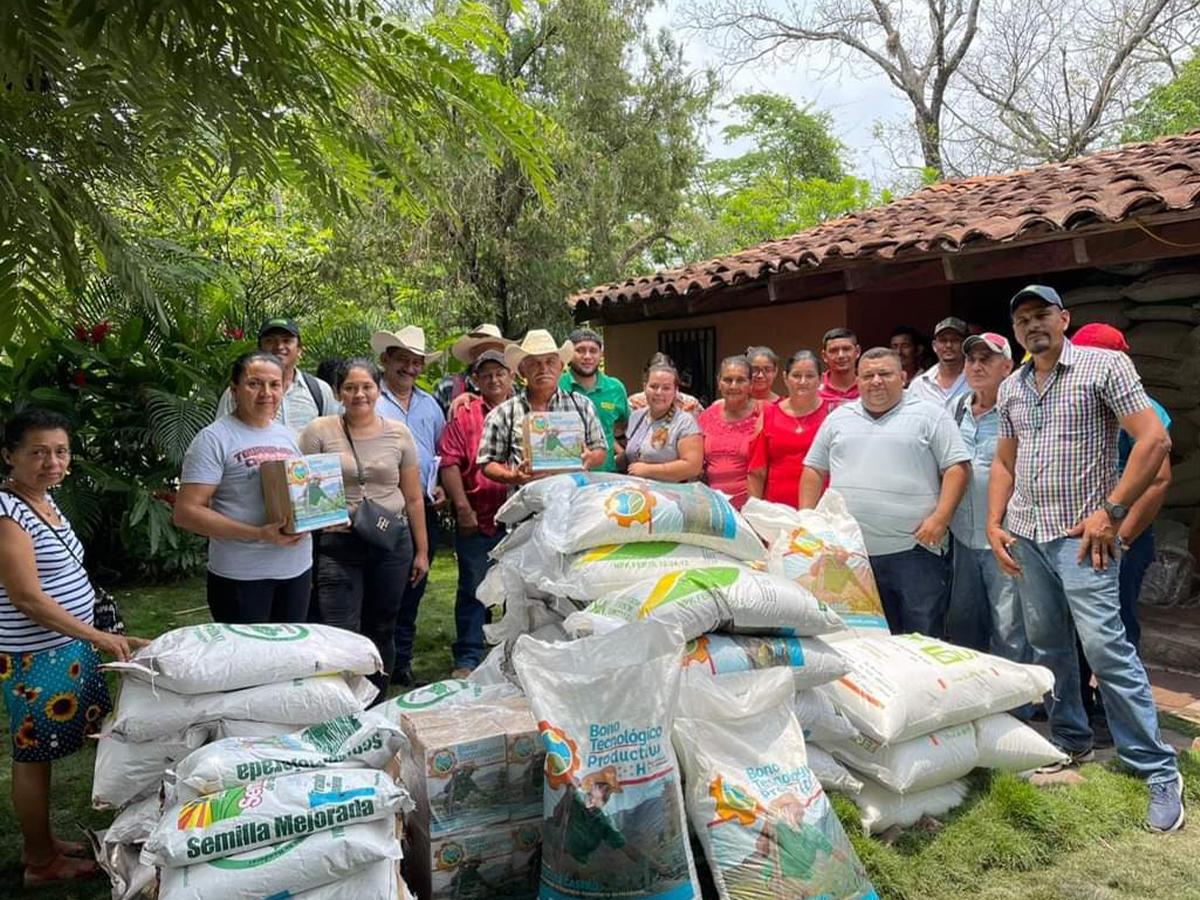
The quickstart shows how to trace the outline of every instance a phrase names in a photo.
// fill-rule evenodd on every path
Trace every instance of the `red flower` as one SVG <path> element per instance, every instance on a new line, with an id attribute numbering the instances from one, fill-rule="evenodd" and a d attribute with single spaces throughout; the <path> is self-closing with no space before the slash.
<path id="1" fill-rule="evenodd" d="M 229 339 L 236 341 L 240 341 L 244 339 L 244 330 L 240 326 L 226 329 L 226 334 Z"/>
<path id="2" fill-rule="evenodd" d="M 76 323 L 73 327 L 73 335 L 75 339 L 80 342 L 87 342 L 89 339 L 89 331 L 82 323 Z"/>
<path id="3" fill-rule="evenodd" d="M 98 346 L 110 332 L 112 328 L 111 322 L 103 321 L 93 326 L 90 336 L 92 344 Z"/>
<path id="4" fill-rule="evenodd" d="M 175 491 L 164 490 L 155 493 L 154 497 L 170 506 L 174 507 L 177 495 Z"/>
<path id="5" fill-rule="evenodd" d="M 83 388 L 87 382 L 87 377 L 85 371 L 81 369 L 76 371 L 72 377 L 72 383 L 78 388 Z"/>

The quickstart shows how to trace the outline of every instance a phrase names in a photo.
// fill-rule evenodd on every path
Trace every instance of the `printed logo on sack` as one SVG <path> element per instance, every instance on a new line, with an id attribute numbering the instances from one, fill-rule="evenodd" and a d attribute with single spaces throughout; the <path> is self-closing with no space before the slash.
<path id="1" fill-rule="evenodd" d="M 638 610 L 638 619 L 648 618 L 658 607 L 689 597 L 727 588 L 736 582 L 741 572 L 736 567 L 702 567 L 694 569 L 671 572 L 660 578 Z"/>
<path id="2" fill-rule="evenodd" d="M 310 630 L 302 625 L 284 624 L 262 624 L 258 625 L 228 625 L 222 626 L 230 633 L 249 639 L 268 642 L 286 642 L 302 640 L 310 637 Z"/>
<path id="3" fill-rule="evenodd" d="M 709 650 L 709 638 L 705 635 L 686 642 L 683 663 L 684 668 L 693 665 L 702 665 L 711 663 L 711 656 Z"/>
<path id="4" fill-rule="evenodd" d="M 233 856 L 210 860 L 207 864 L 216 868 L 227 871 L 242 871 L 256 868 L 271 863 L 287 854 L 303 843 L 310 835 L 303 835 L 292 840 L 265 848 L 256 855 L 250 855 L 258 851 L 242 851 Z"/>
<path id="5" fill-rule="evenodd" d="M 442 845 L 434 855 L 434 869 L 441 871 L 447 871 L 457 868 L 463 861 L 466 855 L 464 848 L 459 843 L 451 841 Z"/>
<path id="6" fill-rule="evenodd" d="M 789 535 L 788 554 L 799 554 L 809 557 L 816 556 L 826 546 L 824 541 L 806 529 L 801 527 L 793 530 Z"/>
<path id="7" fill-rule="evenodd" d="M 464 680 L 445 680 L 412 690 L 400 696 L 393 701 L 398 708 L 415 710 L 424 709 L 435 706 L 459 694 L 472 690 L 477 697 L 483 692 L 479 686 Z"/>
<path id="8" fill-rule="evenodd" d="M 638 487 L 624 487 L 609 494 L 604 503 L 605 514 L 612 519 L 621 527 L 627 528 L 637 524 L 649 526 L 656 501 L 650 490 Z"/>
<path id="9" fill-rule="evenodd" d="M 766 812 L 760 803 L 742 786 L 726 782 L 723 776 L 719 776 L 709 785 L 709 794 L 715 804 L 715 819 L 710 826 L 733 821 L 744 827 L 752 826 L 760 814 Z"/>
<path id="10" fill-rule="evenodd" d="M 538 727 L 546 753 L 544 767 L 548 787 L 552 789 L 572 785 L 580 766 L 580 759 L 576 742 L 561 729 L 545 721 L 539 721 Z"/>
<path id="11" fill-rule="evenodd" d="M 206 828 L 212 824 L 237 817 L 246 809 L 257 807 L 263 800 L 263 787 L 260 783 L 228 789 L 217 794 L 199 798 L 184 804 L 177 819 L 177 830 L 182 831 Z"/>
<path id="12" fill-rule="evenodd" d="M 444 776 L 452 772 L 456 766 L 457 760 L 453 751 L 448 748 L 443 748 L 432 752 L 429 762 L 430 774 L 434 776 Z"/>

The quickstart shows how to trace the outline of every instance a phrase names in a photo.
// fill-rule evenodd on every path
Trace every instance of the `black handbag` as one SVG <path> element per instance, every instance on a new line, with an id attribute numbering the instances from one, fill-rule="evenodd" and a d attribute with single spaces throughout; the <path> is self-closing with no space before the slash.
<path id="1" fill-rule="evenodd" d="M 401 546 L 403 541 L 408 540 L 407 519 L 404 515 L 396 515 L 377 503 L 367 498 L 365 475 L 345 418 L 341 419 L 344 433 L 355 461 L 357 472 L 356 478 L 360 491 L 360 501 L 351 520 L 352 531 L 367 543 L 381 550 L 391 552 Z"/>
<path id="2" fill-rule="evenodd" d="M 115 597 L 104 588 L 96 586 L 92 581 L 82 561 L 75 553 L 56 528 L 52 526 L 40 512 L 12 490 L 5 488 L 4 491 L 22 502 L 42 523 L 61 544 L 74 561 L 81 567 L 93 590 L 94 597 L 93 616 L 93 627 L 100 631 L 112 634 L 122 635 L 126 634 L 126 626 Z"/>

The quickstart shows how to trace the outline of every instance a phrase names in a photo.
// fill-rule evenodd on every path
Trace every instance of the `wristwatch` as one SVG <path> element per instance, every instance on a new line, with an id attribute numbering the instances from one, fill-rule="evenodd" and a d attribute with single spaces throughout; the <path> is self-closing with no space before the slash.
<path id="1" fill-rule="evenodd" d="M 1125 518 L 1130 508 L 1122 504 L 1112 503 L 1105 499 L 1103 504 L 1103 508 L 1113 522 L 1119 522 Z"/>

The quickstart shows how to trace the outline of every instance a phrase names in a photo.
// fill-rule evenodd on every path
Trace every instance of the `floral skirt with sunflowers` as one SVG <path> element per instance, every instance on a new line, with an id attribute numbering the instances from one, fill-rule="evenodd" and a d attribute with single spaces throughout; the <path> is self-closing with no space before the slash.
<path id="1" fill-rule="evenodd" d="M 13 747 L 13 760 L 19 762 L 48 762 L 70 755 L 81 748 L 86 737 L 98 731 L 104 717 L 111 708 L 106 682 L 99 668 L 100 658 L 92 644 L 77 640 L 63 646 L 31 653 L 0 653 L 0 687 L 9 716 Z"/>

